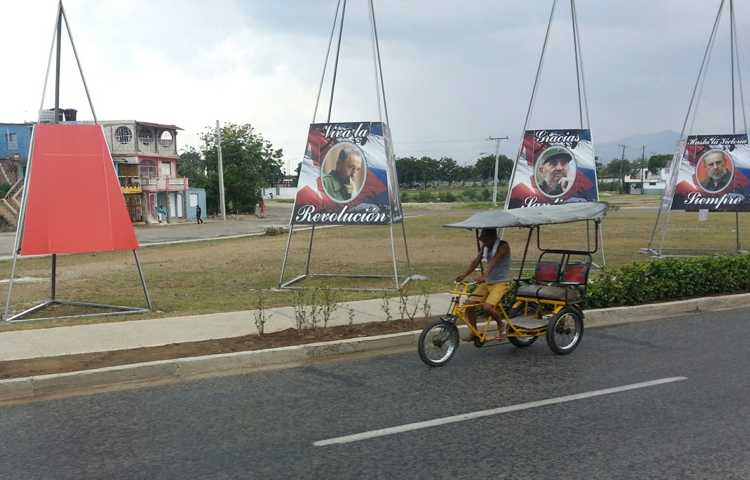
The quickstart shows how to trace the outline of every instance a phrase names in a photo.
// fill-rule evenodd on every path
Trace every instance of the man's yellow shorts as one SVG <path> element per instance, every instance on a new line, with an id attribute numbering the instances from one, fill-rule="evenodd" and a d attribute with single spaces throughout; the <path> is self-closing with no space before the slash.
<path id="1" fill-rule="evenodd" d="M 494 305 L 498 305 L 506 293 L 510 288 L 510 282 L 500 282 L 493 284 L 483 283 L 479 284 L 475 290 L 471 294 L 469 302 L 474 303 L 479 302 Z"/>

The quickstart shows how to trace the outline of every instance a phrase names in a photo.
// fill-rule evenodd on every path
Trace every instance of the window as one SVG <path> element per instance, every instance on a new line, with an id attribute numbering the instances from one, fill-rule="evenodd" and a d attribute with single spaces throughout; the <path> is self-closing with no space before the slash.
<path id="1" fill-rule="evenodd" d="M 153 133 L 148 129 L 142 128 L 139 132 L 139 140 L 142 144 L 147 146 L 153 143 Z"/>
<path id="2" fill-rule="evenodd" d="M 157 175 L 156 170 L 156 166 L 152 163 L 144 163 L 140 165 L 140 176 L 143 177 L 156 177 Z"/>
<path id="3" fill-rule="evenodd" d="M 5 141 L 7 145 L 8 150 L 17 150 L 18 148 L 18 144 L 17 133 L 15 132 L 6 131 L 5 135 Z"/>
<path id="4" fill-rule="evenodd" d="M 115 138 L 119 144 L 125 144 L 129 143 L 132 139 L 132 132 L 129 127 L 124 126 L 116 127 L 115 134 Z"/>
<path id="5" fill-rule="evenodd" d="M 162 147 L 170 147 L 173 141 L 173 136 L 171 132 L 167 130 L 163 130 L 160 135 L 159 142 Z"/>
<path id="6" fill-rule="evenodd" d="M 168 177 L 171 176 L 171 162 L 161 162 L 160 165 L 160 176 L 164 176 Z"/>

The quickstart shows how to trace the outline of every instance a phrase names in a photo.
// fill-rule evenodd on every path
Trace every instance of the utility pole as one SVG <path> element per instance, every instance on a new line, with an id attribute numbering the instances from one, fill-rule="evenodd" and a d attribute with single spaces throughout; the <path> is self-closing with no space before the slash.
<path id="1" fill-rule="evenodd" d="M 625 192 L 624 185 L 624 176 L 623 169 L 624 171 L 625 151 L 627 147 L 628 146 L 621 144 L 617 145 L 622 148 L 622 151 L 620 167 L 620 193 L 624 193 Z"/>
<path id="2" fill-rule="evenodd" d="M 645 173 L 647 166 L 647 164 L 645 158 L 645 151 L 646 145 L 642 145 L 641 168 L 640 166 L 641 180 L 641 195 L 645 194 Z"/>
<path id="3" fill-rule="evenodd" d="M 504 140 L 508 140 L 510 138 L 508 136 L 502 137 L 493 137 L 491 136 L 486 140 L 491 141 L 495 141 L 496 145 L 495 156 L 494 175 L 493 200 L 493 206 L 497 206 L 498 180 L 499 156 L 500 142 Z"/>
<path id="4" fill-rule="evenodd" d="M 222 220 L 226 220 L 225 195 L 224 182 L 223 169 L 222 148 L 221 146 L 222 138 L 219 119 L 216 122 L 216 145 L 218 160 L 219 188 L 219 204 Z"/>

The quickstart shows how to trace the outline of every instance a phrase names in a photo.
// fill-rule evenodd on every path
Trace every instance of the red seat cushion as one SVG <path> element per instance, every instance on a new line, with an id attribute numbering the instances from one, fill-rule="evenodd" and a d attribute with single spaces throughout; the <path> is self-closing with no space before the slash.
<path id="1" fill-rule="evenodd" d="M 534 276 L 534 280 L 538 282 L 557 282 L 559 273 L 559 264 L 556 262 L 547 262 L 543 261 L 537 263 L 535 272 Z"/>
<path id="2" fill-rule="evenodd" d="M 566 267 L 563 273 L 562 278 L 562 282 L 567 283 L 581 285 L 585 284 L 589 267 L 589 265 L 585 263 L 579 262 L 574 263 L 569 263 Z"/>

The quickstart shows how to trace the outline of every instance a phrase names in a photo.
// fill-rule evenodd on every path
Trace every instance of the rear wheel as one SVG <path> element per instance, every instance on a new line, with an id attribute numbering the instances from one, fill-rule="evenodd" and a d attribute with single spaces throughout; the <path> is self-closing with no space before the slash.
<path id="1" fill-rule="evenodd" d="M 459 342 L 459 335 L 457 327 L 453 323 L 443 320 L 438 320 L 425 327 L 420 335 L 418 342 L 418 353 L 423 362 L 430 366 L 435 367 L 443 366 L 450 360 L 457 350 Z"/>
<path id="2" fill-rule="evenodd" d="M 559 313 L 555 315 L 549 320 L 546 335 L 548 345 L 553 352 L 560 355 L 568 354 L 572 352 L 579 344 L 583 334 L 583 318 L 581 313 L 571 307 L 567 307 L 562 309 Z"/>

